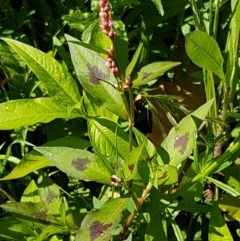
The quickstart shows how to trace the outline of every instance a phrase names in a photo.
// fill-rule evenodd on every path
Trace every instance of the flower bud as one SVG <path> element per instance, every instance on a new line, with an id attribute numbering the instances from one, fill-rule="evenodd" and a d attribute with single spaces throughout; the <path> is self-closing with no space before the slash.
<path id="1" fill-rule="evenodd" d="M 130 76 L 129 76 L 125 79 L 124 88 L 127 89 L 131 88 L 132 84 L 132 81 Z"/>

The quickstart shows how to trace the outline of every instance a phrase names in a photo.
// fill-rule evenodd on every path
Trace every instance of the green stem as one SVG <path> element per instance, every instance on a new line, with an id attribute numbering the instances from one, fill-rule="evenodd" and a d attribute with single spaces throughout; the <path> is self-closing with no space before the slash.
<path id="1" fill-rule="evenodd" d="M 218 25 L 219 13 L 219 0 L 216 0 L 215 14 L 214 17 L 213 31 L 213 35 L 216 40 L 217 34 Z"/>
<path id="2" fill-rule="evenodd" d="M 9 199 L 9 201 L 14 202 L 16 202 L 16 200 L 9 194 L 1 188 L 0 189 L 0 193 L 1 193 Z"/>
<path id="3" fill-rule="evenodd" d="M 133 134 L 134 118 L 134 100 L 133 93 L 130 87 L 129 92 L 129 105 L 130 103 L 129 110 L 129 121 L 128 119 L 129 127 L 129 149 L 130 153 L 132 151 L 133 143 Z"/>
<path id="4" fill-rule="evenodd" d="M 218 117 L 218 113 L 216 99 L 216 94 L 214 82 L 213 76 L 212 72 L 208 71 L 204 69 L 203 70 L 204 78 L 204 82 L 205 90 L 206 100 L 207 102 L 213 99 L 213 104 L 209 112 L 209 117 L 212 119 L 217 119 Z M 217 132 L 217 127 L 216 123 L 213 123 L 213 131 L 215 137 Z"/>
<path id="5" fill-rule="evenodd" d="M 212 34 L 213 28 L 212 30 L 213 26 L 212 27 L 213 23 L 213 0 L 210 0 L 209 15 L 209 33 L 210 37 Z"/>
<path id="6" fill-rule="evenodd" d="M 136 195 L 134 194 L 133 193 L 132 197 L 136 206 L 135 210 L 133 211 L 127 219 L 124 226 L 121 231 L 121 240 L 124 240 L 126 237 L 126 235 L 130 226 L 131 226 L 134 219 L 137 213 L 138 213 L 146 199 L 147 199 L 156 179 L 157 171 L 158 170 L 152 160 L 149 160 L 149 164 L 150 174 L 149 181 L 147 185 L 144 189 L 140 198 L 138 199 Z"/>
<path id="7" fill-rule="evenodd" d="M 131 226 L 134 219 L 136 215 L 139 211 L 143 204 L 147 198 L 149 194 L 152 187 L 153 187 L 153 183 L 151 179 L 148 184 L 146 188 L 144 189 L 142 193 L 141 198 L 135 200 L 136 207 L 135 209 L 130 215 L 127 219 L 125 224 L 122 230 L 121 231 L 121 235 L 120 239 L 123 240 L 126 238 L 126 235 L 130 226 Z"/>
<path id="8" fill-rule="evenodd" d="M 198 30 L 202 30 L 202 29 L 199 16 L 197 7 L 195 1 L 196 0 L 189 0 L 189 3 L 192 9 L 195 22 L 196 27 Z"/>

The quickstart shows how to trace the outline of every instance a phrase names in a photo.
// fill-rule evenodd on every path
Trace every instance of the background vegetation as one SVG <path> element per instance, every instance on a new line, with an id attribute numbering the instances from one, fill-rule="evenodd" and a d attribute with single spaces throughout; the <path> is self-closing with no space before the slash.
<path id="1" fill-rule="evenodd" d="M 110 0 L 109 9 L 106 1 L 53 0 L 25 0 L 13 1 L 0 1 L 0 84 L 0 240 L 52 240 L 83 240 L 87 241 L 126 240 L 169 241 L 192 240 L 240 240 L 240 189 L 239 94 L 239 52 L 240 2 L 236 0 Z M 113 24 L 103 26 L 107 20 Z"/>

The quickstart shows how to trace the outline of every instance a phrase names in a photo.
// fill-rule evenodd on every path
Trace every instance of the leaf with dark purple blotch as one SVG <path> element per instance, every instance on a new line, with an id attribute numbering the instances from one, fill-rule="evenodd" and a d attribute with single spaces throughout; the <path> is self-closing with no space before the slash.
<path id="1" fill-rule="evenodd" d="M 110 69 L 106 64 L 106 59 L 102 57 L 99 53 L 84 45 L 78 40 L 70 36 L 66 35 L 68 43 L 71 56 L 75 70 L 77 76 L 81 84 L 86 92 L 87 92 L 98 101 L 102 102 L 101 103 L 101 108 L 110 111 L 123 119 L 127 120 L 128 116 L 128 104 L 123 97 L 122 92 L 113 86 L 118 86 L 118 81 L 113 74 Z"/>
<path id="2" fill-rule="evenodd" d="M 143 72 L 142 74 L 142 78 L 145 79 L 151 75 L 153 73 L 147 72 Z"/>
<path id="3" fill-rule="evenodd" d="M 35 218 L 41 222 L 45 223 L 46 221 L 47 223 L 48 217 L 47 211 L 43 210 L 45 211 L 38 211 L 34 214 L 34 218 Z"/>
<path id="4" fill-rule="evenodd" d="M 106 80 L 106 76 L 100 69 L 99 70 L 97 66 L 91 66 L 88 62 L 87 66 L 89 70 L 89 72 L 90 82 L 97 85 L 98 84 L 99 84 L 101 80 Z"/>
<path id="5" fill-rule="evenodd" d="M 126 208 L 128 203 L 129 199 L 125 198 L 119 198 L 115 199 L 112 199 L 106 202 L 101 208 L 97 210 L 93 210 L 88 213 L 83 220 L 80 228 L 76 235 L 75 241 L 108 241 L 113 235 L 118 224 L 120 220 L 122 211 Z"/>
<path id="6" fill-rule="evenodd" d="M 149 84 L 153 84 L 159 77 L 172 68 L 177 66 L 181 63 L 177 62 L 164 61 L 162 62 L 157 62 L 151 63 L 141 68 L 140 72 L 138 74 L 137 78 L 133 80 L 133 86 L 139 86 Z"/>
<path id="7" fill-rule="evenodd" d="M 188 137 L 188 133 L 184 134 L 186 135 L 178 136 L 176 137 L 174 147 L 176 149 L 183 155 L 186 150 L 187 144 L 189 138 Z"/>
<path id="8" fill-rule="evenodd" d="M 100 237 L 103 237 L 108 228 L 110 228 L 112 224 L 105 224 L 105 225 L 97 221 L 94 221 L 90 227 L 90 237 L 92 241 L 93 241 Z"/>
<path id="9" fill-rule="evenodd" d="M 165 164 L 168 164 L 174 167 L 178 167 L 180 163 L 188 158 L 192 152 L 194 147 L 196 146 L 196 139 L 197 131 L 201 123 L 205 118 L 213 102 L 212 100 L 203 105 L 193 112 L 184 118 L 175 126 L 171 129 L 168 135 L 164 140 L 161 145 L 162 149 L 162 153 L 166 152 L 168 155 L 168 159 L 165 158 Z M 196 121 L 196 119 L 202 121 Z"/>
<path id="10" fill-rule="evenodd" d="M 65 147 L 36 147 L 35 149 L 39 152 L 45 156 L 59 169 L 63 172 L 72 177 L 80 180 L 91 181 L 95 181 L 101 183 L 107 184 L 111 184 L 110 178 L 111 180 L 112 170 L 106 164 L 93 153 L 86 150 L 77 149 L 73 148 Z"/>
<path id="11" fill-rule="evenodd" d="M 85 158 L 86 159 L 82 158 L 82 160 L 80 157 L 79 159 L 75 159 L 71 162 L 72 166 L 73 166 L 79 171 L 83 171 L 85 170 L 87 165 L 89 162 L 89 160 Z"/>
<path id="12" fill-rule="evenodd" d="M 138 164 L 141 159 L 142 153 L 144 146 L 145 143 L 143 143 L 138 147 L 134 148 L 129 154 L 126 160 L 123 168 L 123 172 L 124 174 L 125 180 L 131 180 L 135 178 L 137 176 L 138 172 Z"/>

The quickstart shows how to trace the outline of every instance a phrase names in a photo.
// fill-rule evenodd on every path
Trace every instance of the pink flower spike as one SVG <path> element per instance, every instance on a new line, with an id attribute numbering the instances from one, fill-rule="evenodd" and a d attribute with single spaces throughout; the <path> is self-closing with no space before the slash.
<path id="1" fill-rule="evenodd" d="M 106 3 L 107 5 L 107 0 L 100 0 L 99 3 L 100 8 L 101 7 L 105 7 Z"/>
<path id="2" fill-rule="evenodd" d="M 111 67 L 114 68 L 116 67 L 116 64 L 114 60 L 112 60 Z"/>
<path id="3" fill-rule="evenodd" d="M 108 22 L 108 27 L 112 27 L 113 25 L 113 23 L 110 19 Z"/>
<path id="4" fill-rule="evenodd" d="M 116 34 L 114 30 L 111 30 L 108 34 L 108 35 L 112 40 L 114 38 Z"/>
<path id="5" fill-rule="evenodd" d="M 110 10 L 110 5 L 108 4 L 103 7 L 103 8 L 105 12 L 111 11 Z"/>
<path id="6" fill-rule="evenodd" d="M 106 35 L 108 35 L 109 31 L 105 29 L 103 29 L 103 33 Z"/>
<path id="7" fill-rule="evenodd" d="M 100 12 L 99 15 L 101 19 L 105 19 L 109 18 L 109 14 L 106 12 Z"/>

